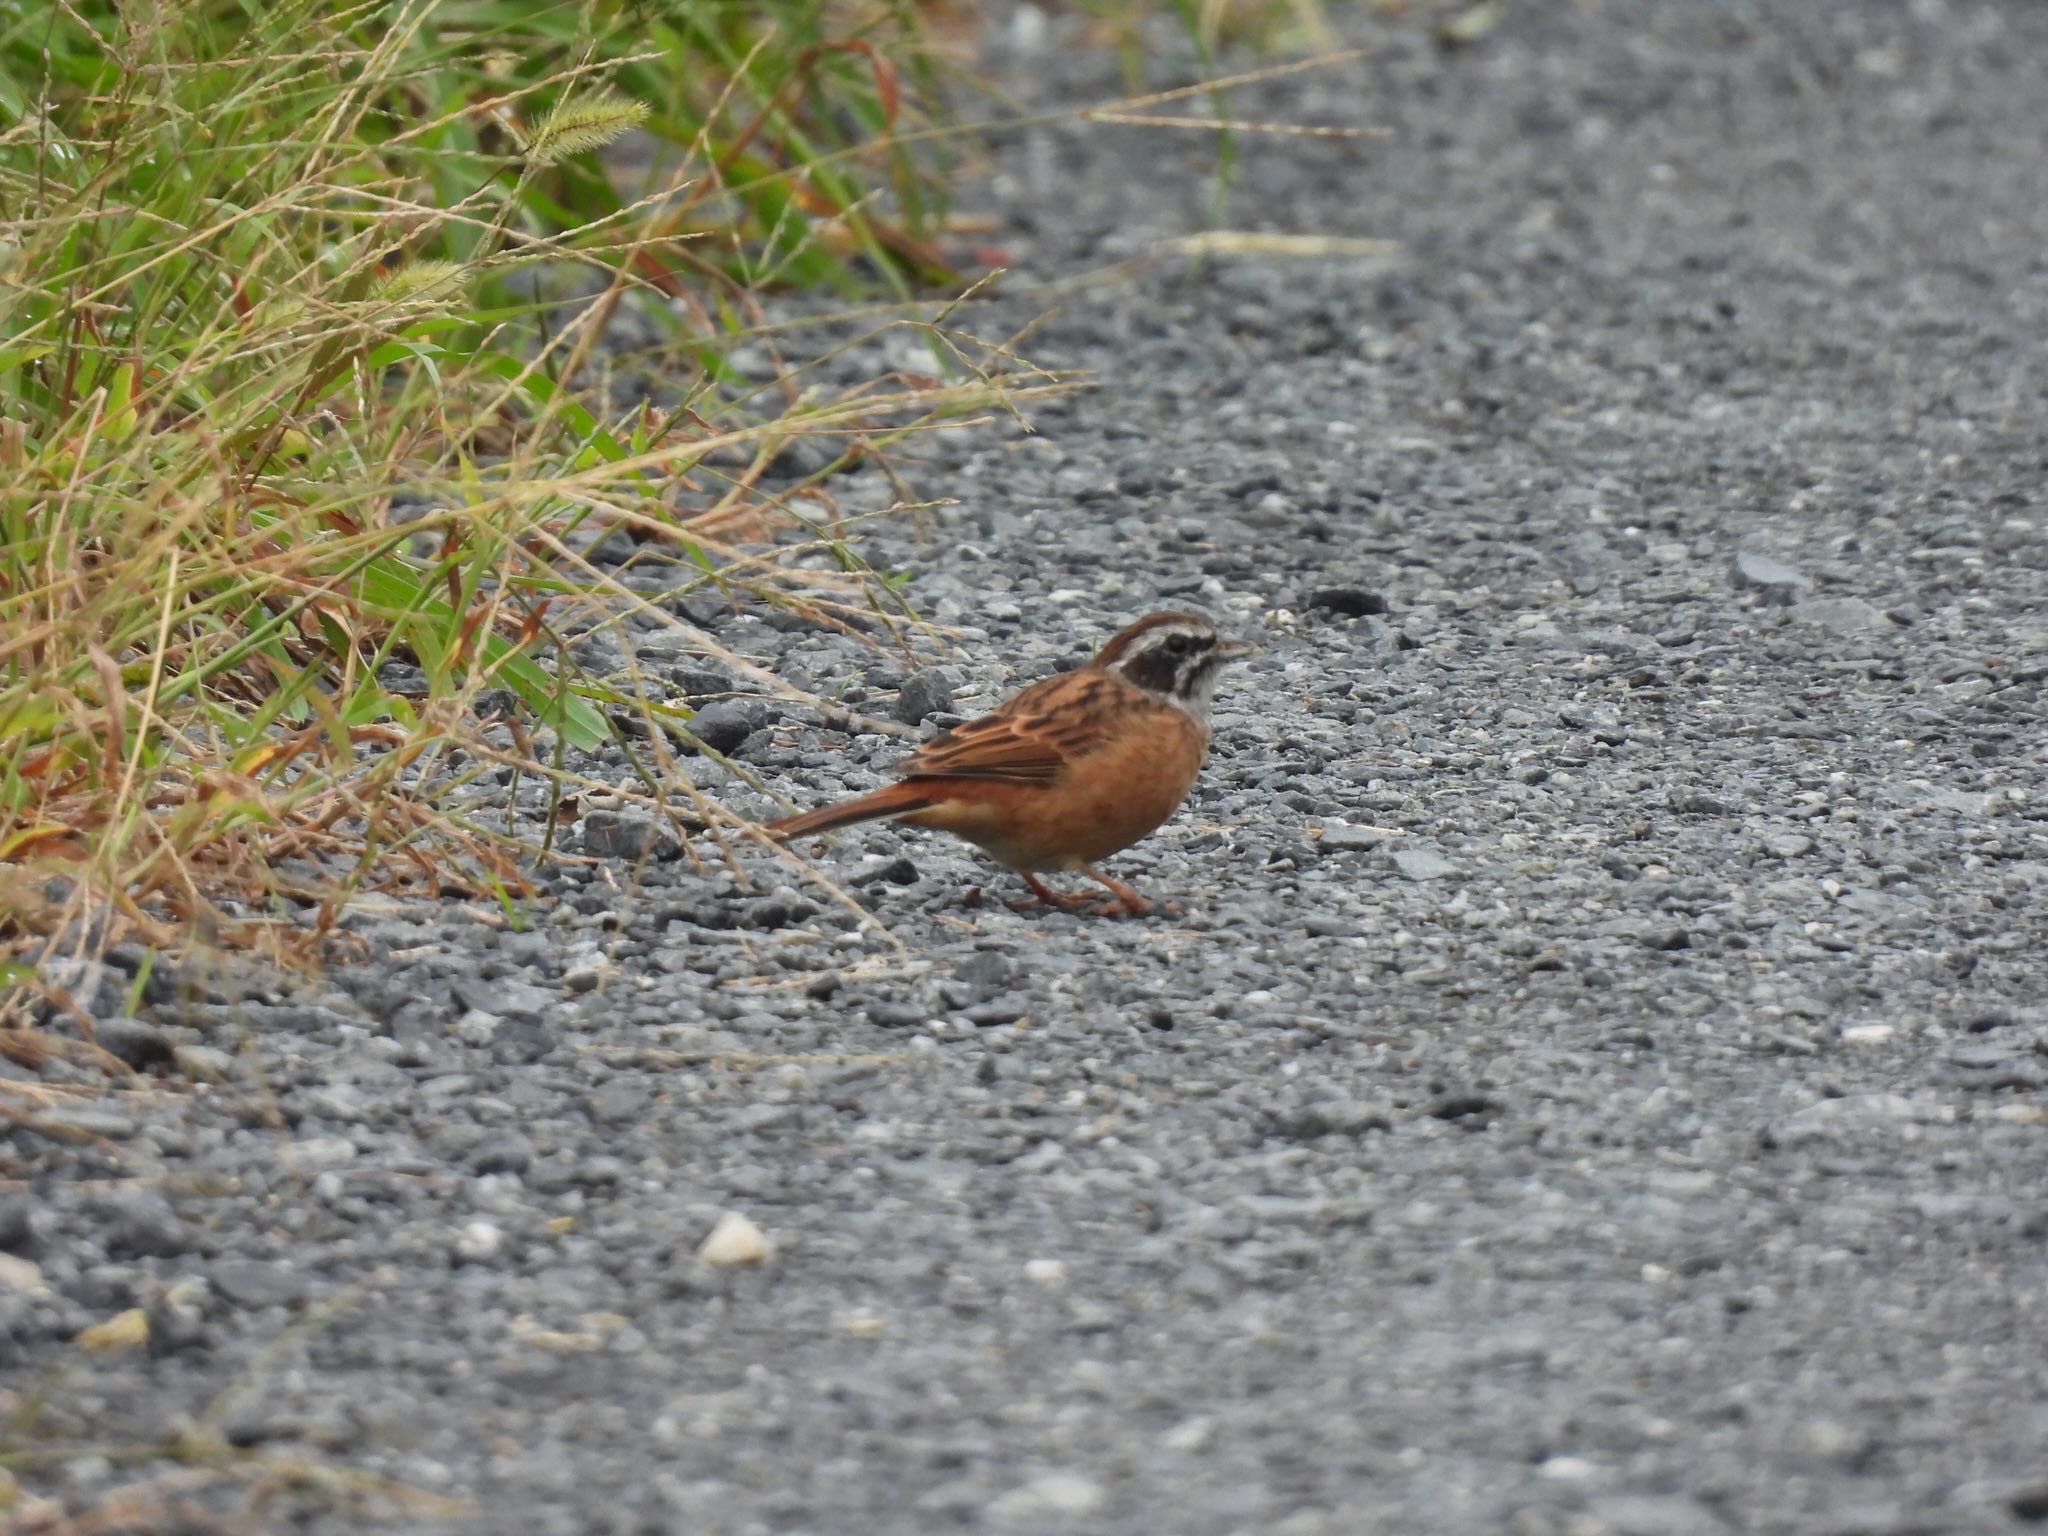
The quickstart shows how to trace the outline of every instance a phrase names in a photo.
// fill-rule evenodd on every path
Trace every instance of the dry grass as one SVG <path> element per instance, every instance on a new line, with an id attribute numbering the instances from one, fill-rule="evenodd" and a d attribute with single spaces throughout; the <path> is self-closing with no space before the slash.
<path id="1" fill-rule="evenodd" d="M 594 790 L 584 754 L 608 743 L 624 749 L 640 803 L 720 833 L 736 824 L 696 792 L 679 757 L 695 706 L 634 666 L 632 638 L 663 627 L 766 692 L 802 698 L 689 623 L 685 598 L 746 596 L 894 643 L 915 623 L 892 585 L 863 564 L 831 475 L 853 459 L 890 464 L 905 435 L 1012 412 L 1068 386 L 963 324 L 958 300 L 935 311 L 902 294 L 950 275 L 931 156 L 952 134 L 923 115 L 916 87 L 935 70 L 904 10 L 779 0 L 737 20 L 604 28 L 602 6 L 550 6 L 515 24 L 457 0 L 413 0 L 388 28 L 307 0 L 245 16 L 222 1 L 151 9 L 29 4 L 0 44 L 0 315 L 0 1052 L 31 1061 L 53 1047 L 20 1026 L 55 1010 L 91 1033 L 49 962 L 129 940 L 155 952 L 252 950 L 291 964 L 317 955 L 347 904 L 368 892 L 454 894 L 516 907 L 536 859 L 556 854 L 553 821 L 530 843 L 487 807 L 541 781 L 557 811 Z M 828 389 L 789 362 L 801 322 L 769 323 L 760 294 L 783 284 L 869 296 L 832 317 L 842 348 L 897 328 L 915 332 L 931 368 Z M 1336 131 L 1231 119 L 1221 92 L 1296 64 L 1070 115 L 1232 134 Z M 743 346 L 782 362 L 775 379 L 750 385 L 730 363 Z M 769 470 L 800 439 L 828 445 L 795 482 Z M 606 339 L 624 318 L 655 340 L 629 351 Z M 598 672 L 587 659 L 609 633 L 624 670 Z M 630 131 L 655 153 L 603 158 Z"/>
<path id="2" fill-rule="evenodd" d="M 877 312 L 875 327 L 916 327 L 934 358 L 931 371 L 824 393 L 792 369 L 769 391 L 745 386 L 724 361 L 737 345 L 774 341 L 753 295 L 769 285 L 898 290 L 944 275 L 931 188 L 901 141 L 932 137 L 905 85 L 925 62 L 896 12 L 779 4 L 719 30 L 604 32 L 600 7 L 546 7 L 515 32 L 488 8 L 414 3 L 387 29 L 304 0 L 243 27 L 240 7 L 29 7 L 0 43 L 0 240 L 0 775 L 0 981 L 21 983 L 0 1023 L 22 1022 L 42 960 L 124 938 L 161 950 L 193 942 L 304 958 L 356 892 L 404 887 L 512 900 L 535 851 L 451 809 L 450 794 L 503 767 L 573 787 L 575 754 L 616 738 L 629 714 L 649 727 L 639 775 L 657 798 L 688 780 L 662 744 L 687 730 L 692 702 L 584 668 L 574 640 L 614 625 L 686 625 L 678 599 L 706 585 L 883 632 L 906 617 L 899 599 L 854 555 L 825 470 L 769 490 L 767 467 L 794 438 L 824 439 L 832 457 L 883 458 L 904 433 L 1023 402 L 1057 383 L 908 303 Z M 598 152 L 636 128 L 665 146 L 643 186 L 620 193 Z M 602 345 L 607 327 L 629 309 L 662 339 L 628 358 Z M 834 579 L 792 574 L 789 553 L 822 546 L 837 556 Z M 606 537 L 632 541 L 631 581 L 590 553 Z"/>

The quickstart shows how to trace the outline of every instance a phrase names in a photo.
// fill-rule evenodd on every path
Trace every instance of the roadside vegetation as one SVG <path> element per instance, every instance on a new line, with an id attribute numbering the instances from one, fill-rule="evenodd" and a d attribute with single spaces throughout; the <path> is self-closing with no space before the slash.
<path id="1" fill-rule="evenodd" d="M 948 35 L 970 36 L 974 17 L 905 0 L 772 0 L 751 4 L 403 0 L 390 6 L 19 0 L 0 7 L 0 1053 L 33 1063 L 58 1041 L 21 1025 L 56 1013 L 92 1031 L 62 979 L 111 944 L 314 957 L 350 901 L 369 891 L 457 894 L 518 910 L 527 879 L 558 833 L 523 842 L 467 788 L 489 776 L 500 803 L 541 794 L 557 809 L 585 790 L 582 753 L 615 742 L 633 766 L 626 791 L 660 813 L 718 825 L 679 761 L 699 699 L 637 671 L 626 636 L 660 628 L 772 689 L 690 620 L 708 602 L 786 605 L 892 642 L 914 621 L 891 582 L 865 566 L 833 479 L 853 461 L 879 462 L 907 509 L 917 494 L 890 457 L 907 433 L 1009 412 L 1067 386 L 964 323 L 961 303 L 1000 261 L 947 216 L 946 178 L 973 144 L 938 115 Z M 1173 6 L 1199 58 L 1234 37 L 1320 39 L 1322 12 L 1307 0 Z M 1230 124 L 1220 81 L 1140 96 L 1084 118 L 1214 132 L 1226 167 L 1234 132 L 1282 125 Z M 1131 50 L 1144 7 L 1094 4 L 1101 45 Z M 852 379 L 832 358 L 886 330 L 891 371 Z"/>
<path id="2" fill-rule="evenodd" d="M 883 455 L 903 432 L 1025 400 L 1048 383 L 947 326 L 932 297 L 967 287 L 945 224 L 940 127 L 928 117 L 938 65 L 909 6 L 789 0 L 746 6 L 501 5 L 490 0 L 415 0 L 395 6 L 27 3 L 0 9 L 0 947 L 17 1012 L 36 1000 L 37 961 L 119 935 L 153 948 L 204 940 L 289 957 L 316 943 L 353 892 L 406 885 L 512 900 L 533 851 L 450 811 L 447 790 L 507 767 L 563 785 L 574 752 L 630 730 L 649 793 L 687 784 L 667 749 L 687 736 L 692 701 L 580 666 L 572 638 L 623 620 L 685 625 L 683 599 L 736 590 L 833 617 L 899 615 L 898 601 L 845 540 L 829 480 L 848 455 Z M 929 368 L 826 390 L 787 366 L 766 383 L 731 366 L 736 349 L 786 355 L 759 296 L 803 289 L 924 335 Z M 795 576 L 782 555 L 825 545 L 839 574 Z M 633 546 L 632 579 L 590 552 L 605 537 Z M 807 439 L 809 473 L 790 478 L 778 457 Z M 645 344 L 605 339 L 625 314 Z"/>

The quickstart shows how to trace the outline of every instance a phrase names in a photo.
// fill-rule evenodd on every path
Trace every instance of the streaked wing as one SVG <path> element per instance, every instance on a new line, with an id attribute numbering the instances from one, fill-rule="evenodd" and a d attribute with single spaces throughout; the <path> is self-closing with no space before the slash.
<path id="1" fill-rule="evenodd" d="M 1023 690 L 996 711 L 938 735 L 896 769 L 902 775 L 1045 782 L 1053 779 L 1069 761 L 1086 755 L 1106 742 L 1122 715 L 1151 703 L 1118 679 L 1089 671 L 1051 677 Z"/>

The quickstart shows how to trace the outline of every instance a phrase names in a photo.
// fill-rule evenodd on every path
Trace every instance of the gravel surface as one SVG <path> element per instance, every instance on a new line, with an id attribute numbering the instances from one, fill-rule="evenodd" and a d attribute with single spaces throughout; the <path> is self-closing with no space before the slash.
<path id="1" fill-rule="evenodd" d="M 916 480 L 958 506 L 876 527 L 866 548 L 958 642 L 916 660 L 758 616 L 720 618 L 720 642 L 875 715 L 939 725 L 1063 664 L 1151 607 L 1199 605 L 1263 649 L 1224 686 L 1212 759 L 1188 809 L 1111 868 L 1187 914 L 1129 923 L 1007 911 L 1008 878 L 944 839 L 864 827 L 822 853 L 902 947 L 760 852 L 745 890 L 619 810 L 583 830 L 604 865 L 563 875 L 520 933 L 496 912 L 369 903 L 353 922 L 364 954 L 308 990 L 253 976 L 155 977 L 108 1045 L 161 1082 L 49 1111 L 98 1142 L 14 1137 L 0 1201 L 0 1424 L 73 1454 L 16 1468 L 28 1493 L 74 1507 L 166 1468 L 133 1448 L 219 1436 L 250 1455 L 187 1464 L 156 1491 L 199 1511 L 241 1509 L 274 1460 L 326 1476 L 268 1493 L 258 1528 L 586 1533 L 1518 1533 L 1522 1536 L 2000 1532 L 2048 1523 L 2048 826 L 2043 406 L 2048 406 L 2048 7 L 1981 0 L 1526 5 L 1470 48 L 1346 13 L 1370 59 L 1242 93 L 1238 114 L 1390 130 L 1367 143 L 1247 138 L 1228 227 L 1401 244 L 1130 261 L 1206 218 L 1199 138 L 1058 125 L 1002 138 L 989 204 L 1013 269 L 1006 296 L 963 317 L 996 336 L 1060 302 L 1028 350 L 1099 386 L 1010 429 L 928 442 Z M 828 731 L 767 700 L 737 698 L 711 716 L 719 744 L 802 806 L 877 780 L 903 742 Z M 991 55 L 1042 100 L 1102 100 L 1116 77 L 1045 21 L 1005 23 Z M 75 1336 L 139 1308 L 148 1350 L 88 1349 Z M 133 954 L 78 985 L 117 1015 Z M 682 687 L 720 681 L 680 653 L 653 666 Z M 750 813 L 771 804 L 705 764 L 705 782 Z M 882 505 L 881 476 L 853 475 L 847 505 Z"/>

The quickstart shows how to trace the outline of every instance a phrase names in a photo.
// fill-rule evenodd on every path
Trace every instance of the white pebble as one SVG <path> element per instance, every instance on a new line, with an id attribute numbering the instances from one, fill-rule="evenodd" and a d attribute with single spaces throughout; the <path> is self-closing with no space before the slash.
<path id="1" fill-rule="evenodd" d="M 772 1246 L 759 1227 L 739 1212 L 727 1211 L 721 1215 L 699 1248 L 697 1257 L 704 1263 L 719 1267 L 763 1263 L 771 1256 Z"/>

